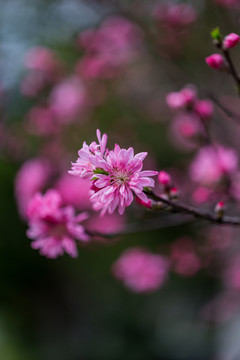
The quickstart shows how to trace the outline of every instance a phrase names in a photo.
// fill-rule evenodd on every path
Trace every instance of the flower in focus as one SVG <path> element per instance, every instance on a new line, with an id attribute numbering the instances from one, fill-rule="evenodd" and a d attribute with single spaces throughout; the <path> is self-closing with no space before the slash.
<path id="1" fill-rule="evenodd" d="M 114 263 L 113 268 L 113 272 L 116 278 L 120 280 L 131 290 L 138 293 L 141 292 L 151 292 L 161 287 L 164 283 L 166 281 L 169 267 L 169 262 L 165 257 L 151 253 L 144 249 L 136 247 L 137 248 L 131 248 L 125 251 L 118 260 Z"/>
<path id="2" fill-rule="evenodd" d="M 61 207 L 62 200 L 59 194 L 56 190 L 48 190 L 44 196 L 40 193 L 35 194 L 29 203 L 27 214 L 28 218 L 29 228 L 27 231 L 27 236 L 33 240 L 31 246 L 35 249 L 40 249 L 40 254 L 50 258 L 55 258 L 61 255 L 63 255 L 64 251 L 73 257 L 77 257 L 77 249 L 75 239 L 81 241 L 85 242 L 89 240 L 89 237 L 85 231 L 85 228 L 81 225 L 78 224 L 87 219 L 88 216 L 85 212 L 77 215 L 74 214 L 74 208 L 71 206 Z"/>
<path id="3" fill-rule="evenodd" d="M 122 215 L 124 211 L 132 202 L 135 195 L 147 204 L 148 199 L 144 192 L 144 187 L 154 187 L 154 180 L 149 177 L 157 175 L 157 171 L 142 171 L 143 161 L 147 155 L 146 151 L 135 155 L 133 148 L 125 149 L 121 149 L 116 143 L 114 150 L 109 151 L 106 147 L 107 139 L 106 133 L 101 138 L 101 133 L 97 129 L 97 136 L 100 144 L 93 142 L 88 146 L 84 141 L 82 149 L 78 152 L 79 157 L 76 162 L 72 164 L 72 170 L 68 173 L 85 178 L 89 178 L 93 181 L 91 201 L 95 210 L 101 210 L 102 215 L 106 213 L 112 214 L 118 207 L 118 212 Z"/>

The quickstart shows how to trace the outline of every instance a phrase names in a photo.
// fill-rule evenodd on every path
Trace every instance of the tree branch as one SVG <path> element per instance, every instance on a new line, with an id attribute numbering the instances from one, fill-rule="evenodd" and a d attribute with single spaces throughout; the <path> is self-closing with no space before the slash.
<path id="1" fill-rule="evenodd" d="M 156 206 L 159 202 L 159 204 L 163 203 L 169 206 L 169 208 L 167 207 L 164 209 L 166 210 L 190 215 L 196 218 L 200 218 L 208 221 L 212 223 L 215 223 L 221 225 L 229 225 L 240 226 L 240 217 L 233 216 L 235 217 L 227 216 L 219 217 L 214 213 L 210 211 L 203 209 L 201 209 L 190 206 L 178 201 L 176 202 L 154 194 L 152 190 L 146 190 L 145 193 L 147 195 L 151 198 L 156 201 Z"/>

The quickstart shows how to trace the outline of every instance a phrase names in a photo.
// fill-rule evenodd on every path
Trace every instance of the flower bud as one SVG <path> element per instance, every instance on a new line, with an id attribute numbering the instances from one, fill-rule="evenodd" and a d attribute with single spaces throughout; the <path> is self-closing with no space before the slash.
<path id="1" fill-rule="evenodd" d="M 222 219 L 223 216 L 225 211 L 225 205 L 223 201 L 220 201 L 216 204 L 215 209 L 215 214 L 217 215 L 218 219 Z"/>
<path id="2" fill-rule="evenodd" d="M 240 38 L 239 35 L 238 35 L 234 33 L 232 33 L 228 34 L 228 35 L 224 37 L 223 42 L 223 47 L 226 49 L 232 48 L 236 46 L 239 42 Z"/>
<path id="3" fill-rule="evenodd" d="M 180 109 L 184 107 L 185 106 L 185 102 L 183 94 L 180 93 L 182 92 L 170 92 L 166 97 L 166 102 L 169 107 L 173 109 Z"/>
<path id="4" fill-rule="evenodd" d="M 171 182 L 171 177 L 168 173 L 164 171 L 160 171 L 158 175 L 158 179 L 159 183 L 165 187 L 169 186 Z"/>
<path id="5" fill-rule="evenodd" d="M 179 196 L 179 192 L 177 188 L 176 187 L 172 187 L 169 192 L 169 198 L 172 200 L 177 200 Z"/>
<path id="6" fill-rule="evenodd" d="M 213 104 L 211 101 L 207 100 L 199 100 L 195 105 L 194 109 L 195 111 L 201 118 L 208 119 L 212 117 L 214 109 Z"/>
<path id="7" fill-rule="evenodd" d="M 216 69 L 221 69 L 224 65 L 224 60 L 223 56 L 217 53 L 215 54 L 213 54 L 205 58 L 205 61 L 208 66 L 213 68 Z"/>
<path id="8" fill-rule="evenodd" d="M 136 196 L 135 199 L 136 203 L 141 206 L 143 206 L 150 209 L 152 208 L 152 203 L 151 199 L 147 199 L 149 200 L 146 202 L 145 202 Z"/>

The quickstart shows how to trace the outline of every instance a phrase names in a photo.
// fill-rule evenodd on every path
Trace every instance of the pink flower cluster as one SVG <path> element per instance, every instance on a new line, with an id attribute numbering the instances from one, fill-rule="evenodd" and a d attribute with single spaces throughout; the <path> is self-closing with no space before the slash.
<path id="1" fill-rule="evenodd" d="M 166 102 L 169 107 L 174 110 L 177 111 L 177 115 L 174 117 L 171 130 L 171 135 L 175 138 L 173 139 L 177 139 L 179 144 L 184 147 L 189 147 L 189 145 L 193 145 L 188 141 L 190 140 L 195 142 L 200 140 L 206 136 L 204 124 L 211 119 L 214 111 L 213 103 L 208 100 L 202 100 L 198 98 L 196 88 L 189 86 L 187 86 L 177 92 L 171 92 L 167 94 L 166 98 Z"/>
<path id="2" fill-rule="evenodd" d="M 144 192 L 144 187 L 154 187 L 154 180 L 149 177 L 157 175 L 157 171 L 142 171 L 143 161 L 147 155 L 146 151 L 135 155 L 133 148 L 125 149 L 121 149 L 117 143 L 112 151 L 106 148 L 107 142 L 107 136 L 105 133 L 101 138 L 101 133 L 97 129 L 97 136 L 99 143 L 93 142 L 88 146 L 85 141 L 82 148 L 78 152 L 79 157 L 75 163 L 72 163 L 72 170 L 68 173 L 84 178 L 88 178 L 93 181 L 91 201 L 95 210 L 101 210 L 102 215 L 107 212 L 111 215 L 118 207 L 118 213 L 122 215 L 124 211 L 132 202 L 135 195 L 147 204 L 148 199 Z"/>
<path id="3" fill-rule="evenodd" d="M 189 34 L 188 28 L 196 21 L 197 17 L 196 12 L 192 6 L 186 3 L 182 3 L 178 4 L 168 1 L 158 2 L 154 10 L 153 15 L 154 20 L 156 25 L 156 29 L 160 36 L 156 36 L 157 45 L 161 50 L 173 56 L 177 55 L 183 50 L 183 46 Z"/>
<path id="4" fill-rule="evenodd" d="M 113 268 L 113 272 L 117 279 L 121 280 L 129 289 L 133 291 L 138 293 L 143 292 L 151 292 L 156 290 L 161 287 L 164 283 L 166 281 L 169 267 L 169 263 L 167 259 L 163 256 L 154 254 L 142 248 L 135 247 L 137 248 L 131 248 L 125 251 L 118 260 L 114 263 Z"/>
<path id="5" fill-rule="evenodd" d="M 192 163 L 190 169 L 190 175 L 193 181 L 195 181 L 205 186 L 214 187 L 220 182 L 225 179 L 230 179 L 236 174 L 238 167 L 238 157 L 236 152 L 232 149 L 225 148 L 221 146 L 207 146 L 200 149 Z"/>
<path id="6" fill-rule="evenodd" d="M 196 253 L 195 249 L 194 248 L 194 244 L 191 239 L 187 237 L 183 237 L 178 239 L 172 244 L 170 257 L 172 262 L 172 267 L 175 272 L 183 276 L 192 276 L 199 271 L 202 265 L 200 259 Z"/>
<path id="7" fill-rule="evenodd" d="M 142 34 L 139 28 L 125 19 L 120 17 L 111 17 L 104 21 L 98 30 L 85 30 L 79 37 L 79 45 L 84 48 L 86 52 L 83 58 L 79 62 L 76 67 L 76 72 L 86 78 L 111 78 L 117 75 L 122 67 L 126 66 L 136 57 L 137 51 L 142 41 Z"/>
<path id="8" fill-rule="evenodd" d="M 15 181 L 15 194 L 19 210 L 20 215 L 25 219 L 29 202 L 36 192 L 41 191 L 47 186 L 51 170 L 49 162 L 45 159 L 39 158 L 34 158 L 25 162 L 17 174 Z"/>
<path id="9" fill-rule="evenodd" d="M 221 54 L 217 53 L 215 53 L 205 58 L 205 61 L 208 66 L 214 69 L 218 70 L 227 68 L 227 66 L 224 58 Z M 238 44 L 240 40 L 240 36 L 238 34 L 234 33 L 230 33 L 224 37 L 223 41 L 219 42 L 219 47 L 221 47 L 221 49 L 226 51 L 227 50 L 233 48 Z"/>
<path id="10" fill-rule="evenodd" d="M 240 6 L 240 0 L 215 0 L 215 2 L 221 5 L 228 6 L 226 7 L 231 7 Z"/>
<path id="11" fill-rule="evenodd" d="M 37 95 L 44 89 L 51 84 L 55 83 L 58 79 L 62 71 L 62 67 L 55 53 L 51 50 L 47 48 L 43 47 L 37 47 L 30 49 L 26 56 L 25 61 L 25 67 L 27 70 L 27 72 L 23 78 L 21 85 L 21 90 L 24 95 L 27 96 L 33 97 Z"/>
<path id="12" fill-rule="evenodd" d="M 87 219 L 88 216 L 85 212 L 77 215 L 74 214 L 74 210 L 72 206 L 61 207 L 62 200 L 59 193 L 55 190 L 48 190 L 45 195 L 38 193 L 35 194 L 29 203 L 27 213 L 29 228 L 27 231 L 27 236 L 33 240 L 31 246 L 35 249 L 40 249 L 40 253 L 50 258 L 55 258 L 61 255 L 63 255 L 64 251 L 73 257 L 77 257 L 77 247 L 74 239 L 84 242 L 89 241 L 89 236 L 85 231 L 85 229 L 82 225 L 78 224 Z"/>
<path id="13" fill-rule="evenodd" d="M 187 26 L 193 23 L 196 19 L 196 13 L 192 6 L 188 4 L 169 4 L 166 2 L 167 3 L 163 3 L 159 4 L 155 10 L 155 18 L 162 22 L 166 23 L 168 26 L 177 27 L 182 27 Z"/>

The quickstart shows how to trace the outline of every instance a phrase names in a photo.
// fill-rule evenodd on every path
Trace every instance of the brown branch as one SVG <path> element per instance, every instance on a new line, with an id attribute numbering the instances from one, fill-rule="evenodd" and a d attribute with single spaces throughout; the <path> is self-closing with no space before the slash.
<path id="1" fill-rule="evenodd" d="M 238 93 L 240 93 L 240 78 L 236 70 L 230 55 L 229 51 L 226 49 L 222 49 L 222 52 L 228 65 L 230 72 L 237 86 Z"/>
<path id="2" fill-rule="evenodd" d="M 145 193 L 150 197 L 157 202 L 156 205 L 159 203 L 163 203 L 169 206 L 169 207 L 165 208 L 166 210 L 190 215 L 196 218 L 200 218 L 208 221 L 212 223 L 215 223 L 221 225 L 229 225 L 240 226 L 240 217 L 236 217 L 226 216 L 220 217 L 214 213 L 205 209 L 201 209 L 190 206 L 178 201 L 176 202 L 154 194 L 152 190 L 146 190 Z"/>
<path id="3" fill-rule="evenodd" d="M 223 105 L 217 98 L 213 93 L 207 91 L 206 93 L 207 97 L 211 99 L 214 103 L 217 106 L 224 112 L 226 116 L 227 116 L 237 124 L 240 125 L 240 116 L 236 114 Z"/>

